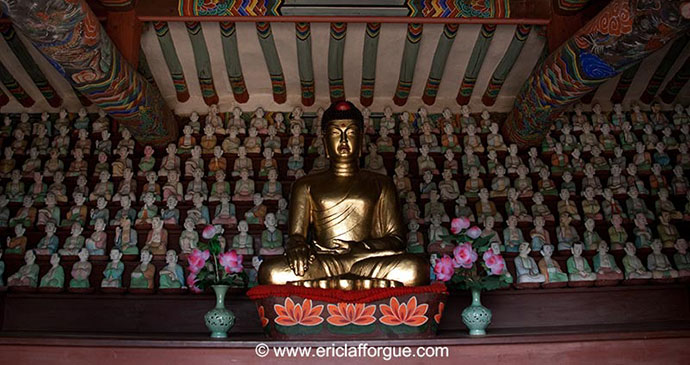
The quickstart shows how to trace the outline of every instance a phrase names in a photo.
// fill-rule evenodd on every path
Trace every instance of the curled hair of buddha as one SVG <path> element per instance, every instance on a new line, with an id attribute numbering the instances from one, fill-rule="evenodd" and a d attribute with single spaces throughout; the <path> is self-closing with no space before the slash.
<path id="1" fill-rule="evenodd" d="M 323 114 L 321 123 L 322 129 L 326 129 L 331 121 L 336 120 L 351 120 L 355 121 L 360 130 L 363 130 L 363 117 L 361 113 L 354 104 L 348 101 L 340 101 L 331 104 L 327 110 Z"/>

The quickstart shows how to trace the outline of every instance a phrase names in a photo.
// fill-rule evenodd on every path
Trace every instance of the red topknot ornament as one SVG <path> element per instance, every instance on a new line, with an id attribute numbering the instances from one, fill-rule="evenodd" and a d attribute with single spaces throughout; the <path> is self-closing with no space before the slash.
<path id="1" fill-rule="evenodd" d="M 346 111 L 351 109 L 351 105 L 349 102 L 345 101 L 342 101 L 337 104 L 336 103 L 335 109 L 339 111 Z"/>

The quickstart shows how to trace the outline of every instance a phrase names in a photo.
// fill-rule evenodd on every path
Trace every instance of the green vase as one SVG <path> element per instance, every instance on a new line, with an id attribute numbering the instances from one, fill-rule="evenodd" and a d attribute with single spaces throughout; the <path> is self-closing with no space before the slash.
<path id="1" fill-rule="evenodd" d="M 491 322 L 492 313 L 489 309 L 481 305 L 480 296 L 481 290 L 477 288 L 471 289 L 472 301 L 471 305 L 464 309 L 462 313 L 462 321 L 469 329 L 469 334 L 472 336 L 477 336 L 486 335 L 486 329 Z"/>
<path id="2" fill-rule="evenodd" d="M 235 320 L 235 316 L 232 312 L 225 308 L 224 302 L 226 293 L 229 287 L 228 285 L 213 285 L 212 287 L 216 295 L 216 306 L 205 314 L 205 322 L 207 327 L 211 332 L 211 338 L 226 338 L 229 330 L 234 324 Z"/>

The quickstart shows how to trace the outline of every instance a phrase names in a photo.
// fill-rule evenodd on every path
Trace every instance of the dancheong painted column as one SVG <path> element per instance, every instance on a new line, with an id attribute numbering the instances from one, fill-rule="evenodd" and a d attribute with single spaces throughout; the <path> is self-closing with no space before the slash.
<path id="1" fill-rule="evenodd" d="M 503 129 L 504 135 L 511 141 L 523 147 L 538 144 L 551 126 L 553 120 L 569 106 L 606 81 L 634 66 L 641 60 L 690 29 L 690 1 L 670 0 L 612 0 L 603 10 L 572 37 L 537 66 L 522 88 L 515 101 L 514 110 L 509 114 Z"/>
<path id="2" fill-rule="evenodd" d="M 161 145 L 176 140 L 178 128 L 173 115 L 161 96 L 159 91 L 138 74 L 119 52 L 105 32 L 94 14 L 84 0 L 0 0 L 4 11 L 9 15 L 17 29 L 22 32 L 62 75 L 81 93 L 105 111 L 118 122 L 120 126 L 128 128 L 141 144 Z"/>

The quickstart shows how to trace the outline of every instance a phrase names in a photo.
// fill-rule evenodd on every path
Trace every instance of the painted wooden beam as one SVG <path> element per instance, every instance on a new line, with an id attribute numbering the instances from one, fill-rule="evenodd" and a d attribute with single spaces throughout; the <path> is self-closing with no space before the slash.
<path id="1" fill-rule="evenodd" d="M 447 59 L 454 42 L 459 26 L 458 24 L 446 24 L 441 35 L 440 35 L 434 55 L 432 60 L 432 64 L 422 97 L 423 102 L 428 105 L 434 104 L 446 65 Z"/>
<path id="2" fill-rule="evenodd" d="M 447 23 L 526 24 L 548 24 L 550 20 L 552 0 L 478 0 L 468 1 L 446 0 L 407 0 L 398 6 L 408 12 L 406 16 L 387 16 L 383 15 L 371 16 L 370 12 L 362 12 L 362 7 L 350 7 L 351 12 L 342 11 L 329 13 L 331 15 L 315 15 L 312 7 L 309 14 L 297 15 L 295 11 L 281 12 L 285 1 L 275 0 L 258 0 L 254 1 L 232 0 L 218 0 L 202 2 L 195 0 L 147 0 L 137 2 L 137 14 L 142 21 L 206 21 L 261 22 L 322 22 L 371 23 L 375 22 L 390 23 L 408 23 L 412 21 L 419 23 Z M 457 11 L 451 11 L 449 7 L 457 7 Z M 388 11 L 384 14 L 394 14 Z"/>
<path id="3" fill-rule="evenodd" d="M 246 103 L 249 99 L 249 95 L 246 87 L 239 55 L 238 43 L 237 40 L 235 22 L 220 22 L 221 39 L 225 64 L 234 98 L 239 103 Z"/>
<path id="4" fill-rule="evenodd" d="M 551 127 L 552 123 L 566 108 L 603 83 L 619 74 L 631 66 L 686 32 L 690 29 L 690 1 L 667 1 L 655 2 L 656 6 L 638 6 L 639 2 L 632 2 L 628 0 L 612 0 L 601 12 L 535 69 L 523 86 L 515 101 L 513 109 L 503 126 L 503 132 L 508 140 L 523 147 L 539 144 L 544 135 Z"/>
<path id="5" fill-rule="evenodd" d="M 490 106 L 494 105 L 497 98 L 504 83 L 518 58 L 529 35 L 531 28 L 529 25 L 517 25 L 514 36 L 503 57 L 497 66 L 488 84 L 482 99 L 483 104 Z"/>
<path id="6" fill-rule="evenodd" d="M 142 144 L 163 145 L 176 140 L 178 133 L 178 126 L 174 116 L 157 89 L 150 84 L 127 63 L 109 38 L 96 17 L 84 0 L 55 0 L 47 2 L 40 0 L 26 0 L 20 1 L 2 0 L 0 3 L 12 19 L 13 23 L 69 82 L 76 88 L 109 114 L 121 126 L 130 129 L 134 137 Z"/>
<path id="7" fill-rule="evenodd" d="M 690 79 L 690 57 L 688 57 L 684 63 L 674 76 L 669 80 L 661 94 L 661 100 L 665 103 L 669 104 L 673 102 L 680 92 L 683 89 Z"/>
<path id="8" fill-rule="evenodd" d="M 408 23 L 407 34 L 402 56 L 402 59 L 398 83 L 396 89 L 393 100 L 396 105 L 401 106 L 406 103 L 412 86 L 414 74 L 423 32 L 423 25 L 418 23 Z"/>
<path id="9" fill-rule="evenodd" d="M 300 80 L 302 105 L 309 106 L 314 105 L 315 97 L 315 90 L 314 75 L 312 55 L 312 48 L 310 23 L 306 22 L 299 22 L 295 24 L 297 52 L 298 68 Z"/>
<path id="10" fill-rule="evenodd" d="M 190 96 L 187 83 L 185 77 L 182 66 L 177 55 L 173 40 L 170 34 L 170 30 L 166 21 L 153 22 L 154 28 L 167 66 L 176 92 L 176 97 L 179 102 L 186 102 Z"/>
<path id="11" fill-rule="evenodd" d="M 118 11 L 109 11 L 107 16 L 106 27 L 106 31 L 109 36 L 123 56 L 134 68 L 137 68 L 139 60 L 139 54 L 141 46 L 141 37 L 143 29 L 143 23 L 137 19 L 135 11 L 132 9 L 128 10 L 124 7 L 116 7 Z M 115 2 L 119 4 L 124 2 Z"/>
<path id="12" fill-rule="evenodd" d="M 8 24 L 0 25 L 0 32 L 10 48 L 17 58 L 22 66 L 50 106 L 57 108 L 62 104 L 62 99 L 55 89 L 50 83 L 30 54 L 25 46 L 19 38 L 13 26 Z"/>
<path id="13" fill-rule="evenodd" d="M 456 98 L 456 102 L 461 105 L 469 103 L 479 73 L 484 62 L 485 57 L 496 29 L 496 24 L 483 24 L 473 48 L 473 50 L 469 60 Z"/>
<path id="14" fill-rule="evenodd" d="M 622 72 L 621 76 L 619 79 L 613 94 L 612 93 L 611 102 L 616 103 L 622 103 L 626 95 L 628 90 L 632 83 L 640 67 L 640 62 L 629 66 L 626 70 Z"/>
<path id="15" fill-rule="evenodd" d="M 329 89 L 330 98 L 331 102 L 345 100 L 345 94 L 343 72 L 344 53 L 347 28 L 347 23 L 331 23 L 330 30 L 330 36 L 328 52 L 328 67 Z"/>
<path id="16" fill-rule="evenodd" d="M 367 107 L 372 105 L 374 96 L 376 73 L 378 46 L 381 27 L 381 23 L 376 22 L 374 23 L 368 23 L 367 22 L 363 48 L 362 77 L 360 91 L 360 102 L 363 106 Z"/>
<path id="17" fill-rule="evenodd" d="M 0 65 L 0 80 L 8 91 L 14 96 L 21 105 L 27 108 L 32 106 L 35 102 L 33 98 L 27 94 L 23 88 L 16 80 L 12 75 L 5 67 L 1 62 Z"/>
<path id="18" fill-rule="evenodd" d="M 285 102 L 287 98 L 286 93 L 286 85 L 283 70 L 272 33 L 270 23 L 266 22 L 257 22 L 256 26 L 259 43 L 261 47 L 268 70 L 272 88 L 273 98 L 276 103 L 281 104 Z"/>
<path id="19" fill-rule="evenodd" d="M 646 104 L 651 104 L 665 78 L 687 44 L 689 43 L 690 37 L 684 35 L 674 40 L 666 54 L 652 76 L 640 98 L 641 101 Z"/>
<path id="20" fill-rule="evenodd" d="M 204 102 L 208 105 L 217 104 L 219 100 L 214 83 L 210 59 L 202 27 L 200 22 L 185 22 L 187 30 L 191 43 L 201 91 Z"/>

